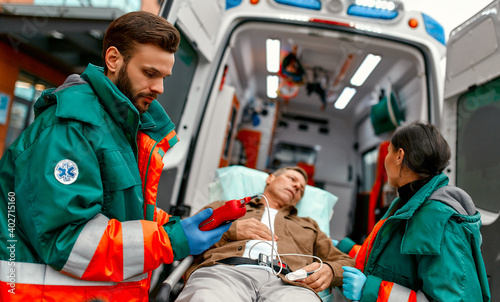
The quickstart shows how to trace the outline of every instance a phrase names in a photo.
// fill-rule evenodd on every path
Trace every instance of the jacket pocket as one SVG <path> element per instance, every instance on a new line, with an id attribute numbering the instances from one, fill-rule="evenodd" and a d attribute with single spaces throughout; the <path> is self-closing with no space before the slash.
<path id="1" fill-rule="evenodd" d="M 393 282 L 416 291 L 420 289 L 419 283 L 417 275 L 418 269 L 417 267 L 412 266 L 410 261 L 406 262 L 403 262 L 398 257 L 394 257 L 393 263 L 383 263 L 382 265 L 376 264 L 373 268 L 369 274 L 374 275 L 386 281 Z M 401 264 L 405 263 L 405 265 Z"/>
<path id="2" fill-rule="evenodd" d="M 119 150 L 104 150 L 99 158 L 100 163 L 103 186 L 105 192 L 125 190 L 126 189 L 141 184 L 141 179 L 137 164 L 133 151 L 131 150 L 117 149 Z"/>

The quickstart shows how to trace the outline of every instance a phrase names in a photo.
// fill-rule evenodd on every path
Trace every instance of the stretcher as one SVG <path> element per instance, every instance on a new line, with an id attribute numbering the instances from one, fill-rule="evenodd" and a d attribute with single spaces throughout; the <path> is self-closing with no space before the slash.
<path id="1" fill-rule="evenodd" d="M 209 185 L 209 202 L 220 200 L 240 200 L 247 196 L 254 196 L 263 192 L 266 184 L 267 173 L 258 170 L 236 165 L 217 169 L 216 172 L 215 181 Z M 304 196 L 296 207 L 298 211 L 298 216 L 306 217 L 310 217 L 316 220 L 321 230 L 330 236 L 330 221 L 333 216 L 334 211 L 334 207 L 337 202 L 338 198 L 331 193 L 321 189 L 307 185 Z M 180 280 L 187 269 L 193 261 L 193 257 L 189 256 L 180 262 L 175 269 L 163 282 L 156 296 L 156 301 L 161 302 L 167 302 L 173 300 L 171 296 L 173 288 Z M 335 289 L 331 288 L 319 293 L 323 302 L 342 301 L 346 301 L 338 288 Z"/>

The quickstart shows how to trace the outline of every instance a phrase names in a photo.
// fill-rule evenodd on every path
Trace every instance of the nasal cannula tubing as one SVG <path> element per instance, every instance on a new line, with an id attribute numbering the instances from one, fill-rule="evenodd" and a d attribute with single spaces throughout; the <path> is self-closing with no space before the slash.
<path id="1" fill-rule="evenodd" d="M 252 248 L 259 244 L 263 243 L 267 244 L 271 246 L 271 268 L 273 268 L 273 267 L 272 262 L 274 257 L 273 253 L 275 252 L 279 262 L 282 263 L 281 258 L 281 256 L 300 256 L 314 258 L 320 261 L 320 267 L 312 272 L 307 272 L 313 274 L 314 273 L 318 271 L 322 268 L 323 264 L 323 261 L 318 257 L 313 255 L 293 254 L 281 254 L 281 255 L 275 250 L 274 243 L 275 243 L 274 238 L 273 226 L 271 226 L 271 222 L 269 206 L 268 200 L 266 196 L 262 194 L 259 194 L 256 196 L 263 197 L 266 203 L 268 217 L 268 221 L 269 227 L 271 234 L 271 244 L 265 241 L 260 241 L 251 246 L 248 253 L 249 257 L 250 257 Z M 282 270 L 282 266 L 280 264 L 280 270 L 277 272 L 273 269 L 273 273 L 276 275 L 280 274 Z"/>

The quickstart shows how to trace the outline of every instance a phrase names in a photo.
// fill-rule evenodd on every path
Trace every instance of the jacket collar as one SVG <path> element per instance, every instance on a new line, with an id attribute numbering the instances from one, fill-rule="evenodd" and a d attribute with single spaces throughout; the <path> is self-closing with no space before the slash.
<path id="1" fill-rule="evenodd" d="M 448 177 L 442 173 L 434 177 L 417 192 L 413 196 L 408 202 L 395 212 L 393 218 L 408 219 L 413 216 L 415 212 L 427 199 L 437 188 L 447 185 L 449 181 Z M 393 212 L 393 209 L 399 205 L 403 201 L 398 197 L 391 203 L 390 207 L 387 211 L 383 218 L 388 218 L 389 213 Z"/>
<path id="2" fill-rule="evenodd" d="M 138 128 L 139 120 L 139 113 L 128 98 L 114 85 L 108 77 L 104 75 L 104 71 L 102 67 L 98 67 L 90 63 L 81 77 L 90 84 L 99 99 L 101 104 L 108 113 L 119 126 L 129 133 L 136 133 Z"/>

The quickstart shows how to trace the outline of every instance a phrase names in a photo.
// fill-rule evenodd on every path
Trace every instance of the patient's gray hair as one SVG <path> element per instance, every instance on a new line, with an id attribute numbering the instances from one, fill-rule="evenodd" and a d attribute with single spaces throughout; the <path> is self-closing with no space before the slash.
<path id="1" fill-rule="evenodd" d="M 307 184 L 308 180 L 308 177 L 306 171 L 301 168 L 297 166 L 286 166 L 288 167 L 283 167 L 279 169 L 272 173 L 272 175 L 277 176 L 278 176 L 284 173 L 289 170 L 293 170 L 299 172 L 304 178 Z"/>

